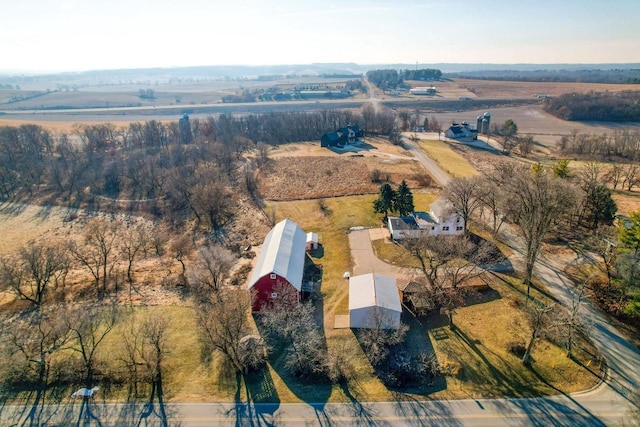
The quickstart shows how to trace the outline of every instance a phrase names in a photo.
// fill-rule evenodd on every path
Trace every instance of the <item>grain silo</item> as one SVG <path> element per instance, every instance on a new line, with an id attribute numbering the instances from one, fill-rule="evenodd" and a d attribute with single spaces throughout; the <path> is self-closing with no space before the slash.
<path id="1" fill-rule="evenodd" d="M 482 125 L 482 133 L 486 135 L 488 135 L 490 131 L 490 125 L 491 115 L 489 112 L 485 112 L 483 116 Z"/>

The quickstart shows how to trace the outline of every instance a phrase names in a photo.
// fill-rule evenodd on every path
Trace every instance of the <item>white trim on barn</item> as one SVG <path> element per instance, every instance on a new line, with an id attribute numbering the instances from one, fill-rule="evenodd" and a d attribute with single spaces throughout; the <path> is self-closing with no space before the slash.
<path id="1" fill-rule="evenodd" d="M 402 309 L 396 279 L 376 273 L 370 273 L 349 278 L 349 312 L 350 320 L 348 325 L 352 328 L 368 328 L 395 329 L 399 328 Z"/>

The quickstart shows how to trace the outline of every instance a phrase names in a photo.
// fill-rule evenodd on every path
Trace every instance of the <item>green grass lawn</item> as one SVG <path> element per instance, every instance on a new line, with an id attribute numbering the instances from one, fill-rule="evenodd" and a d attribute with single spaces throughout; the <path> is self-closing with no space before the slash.
<path id="1" fill-rule="evenodd" d="M 491 301 L 458 309 L 454 317 L 455 331 L 435 319 L 429 333 L 440 362 L 452 365 L 454 373 L 447 377 L 447 390 L 443 391 L 443 395 L 459 396 L 465 393 L 471 398 L 508 396 L 521 397 L 556 394 L 560 391 L 567 393 L 588 389 L 599 382 L 600 368 L 596 358 L 591 354 L 596 354 L 595 349 L 588 343 L 582 341 L 583 351 L 577 351 L 576 357 L 585 367 L 581 366 L 566 356 L 564 349 L 546 340 L 539 340 L 532 352 L 533 361 L 530 367 L 523 366 L 519 358 L 507 351 L 508 343 L 515 341 L 527 344 L 530 337 L 530 331 L 523 308 L 526 289 L 520 281 L 509 276 L 495 275 L 490 285 L 499 297 Z M 544 295 L 533 289 L 532 296 L 539 300 L 545 300 Z"/>

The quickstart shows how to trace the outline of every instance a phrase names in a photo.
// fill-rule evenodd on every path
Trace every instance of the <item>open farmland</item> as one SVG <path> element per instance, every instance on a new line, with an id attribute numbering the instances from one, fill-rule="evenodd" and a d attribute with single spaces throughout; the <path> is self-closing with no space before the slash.
<path id="1" fill-rule="evenodd" d="M 638 85 L 630 84 L 579 83 L 569 82 L 530 82 L 483 80 L 467 79 L 454 79 L 450 82 L 443 82 L 443 88 L 451 86 L 467 90 L 477 97 L 488 98 L 514 98 L 531 97 L 536 94 L 556 96 L 566 93 L 575 92 L 587 93 L 591 91 L 610 92 L 615 92 L 640 89 Z"/>
<path id="2" fill-rule="evenodd" d="M 517 124 L 519 135 L 532 135 L 535 141 L 553 150 L 557 147 L 561 136 L 571 134 L 574 129 L 580 133 L 596 134 L 611 133 L 616 129 L 632 127 L 640 127 L 639 123 L 586 122 L 574 122 L 562 120 L 545 112 L 542 105 L 525 105 L 491 109 L 491 123 L 500 126 L 508 119 L 512 119 Z M 477 116 L 487 111 L 478 109 L 452 112 L 422 112 L 428 118 L 435 117 L 445 130 L 453 122 L 459 122 L 466 121 L 474 124 Z"/>

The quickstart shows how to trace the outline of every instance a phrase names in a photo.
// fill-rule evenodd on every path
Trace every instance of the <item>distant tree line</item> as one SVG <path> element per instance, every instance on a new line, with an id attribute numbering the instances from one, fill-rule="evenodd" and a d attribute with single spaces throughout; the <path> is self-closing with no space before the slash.
<path id="1" fill-rule="evenodd" d="M 394 89 L 402 86 L 403 82 L 402 76 L 398 72 L 397 70 L 391 69 L 384 69 L 382 70 L 371 70 L 366 73 L 366 76 L 369 82 L 370 82 L 378 87 L 383 90 Z"/>
<path id="2" fill-rule="evenodd" d="M 404 80 L 439 80 L 442 76 L 441 70 L 437 69 L 431 69 L 409 70 L 407 69 L 402 72 L 402 76 Z"/>
<path id="3" fill-rule="evenodd" d="M 574 82 L 597 83 L 628 84 L 636 84 L 640 83 L 640 69 L 611 69 L 607 70 L 595 69 L 590 70 L 537 70 L 533 71 L 513 70 L 495 70 L 473 71 L 450 73 L 445 73 L 445 78 L 461 78 L 485 80 L 519 81 L 540 82 Z"/>
<path id="4" fill-rule="evenodd" d="M 152 100 L 156 99 L 155 91 L 152 89 L 140 89 L 139 92 L 139 98 L 145 100 Z"/>
<path id="5" fill-rule="evenodd" d="M 615 93 L 605 92 L 573 93 L 564 94 L 557 97 L 549 98 L 545 101 L 544 110 L 564 120 L 579 121 L 612 121 L 616 122 L 627 121 L 640 121 L 640 108 L 637 107 L 640 100 L 640 91 L 624 91 Z"/>

